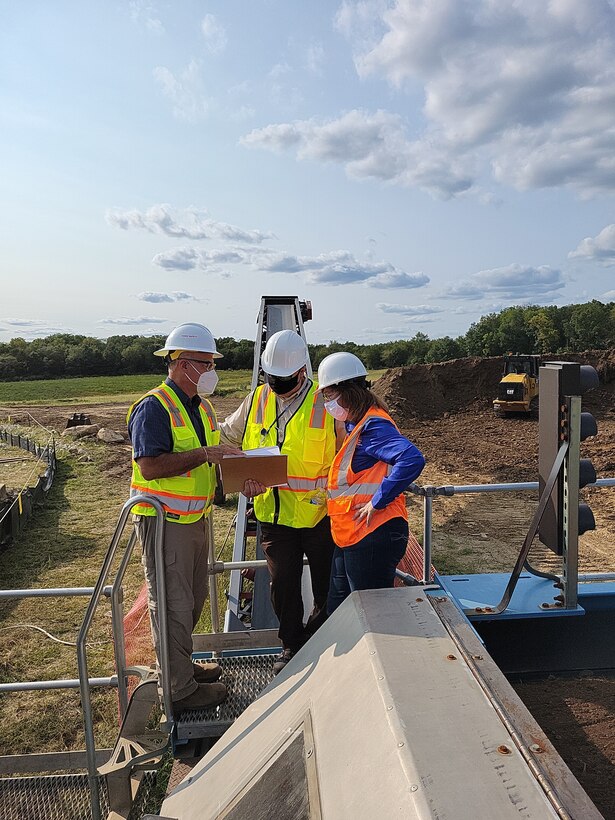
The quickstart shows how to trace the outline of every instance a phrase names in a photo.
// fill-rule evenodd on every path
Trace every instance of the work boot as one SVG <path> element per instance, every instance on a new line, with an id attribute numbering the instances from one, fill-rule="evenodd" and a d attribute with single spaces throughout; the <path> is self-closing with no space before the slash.
<path id="1" fill-rule="evenodd" d="M 274 675 L 278 674 L 284 669 L 287 664 L 296 653 L 292 649 L 285 648 L 281 654 L 276 657 L 274 662 L 273 669 Z"/>
<path id="2" fill-rule="evenodd" d="M 195 691 L 181 700 L 173 701 L 173 714 L 176 720 L 182 712 L 187 709 L 202 709 L 218 705 L 224 700 L 227 694 L 227 689 L 225 685 L 221 683 L 200 683 Z"/>
<path id="3" fill-rule="evenodd" d="M 222 668 L 217 662 L 203 662 L 201 663 L 193 663 L 194 677 L 197 683 L 211 683 L 217 681 L 220 677 L 222 673 Z"/>

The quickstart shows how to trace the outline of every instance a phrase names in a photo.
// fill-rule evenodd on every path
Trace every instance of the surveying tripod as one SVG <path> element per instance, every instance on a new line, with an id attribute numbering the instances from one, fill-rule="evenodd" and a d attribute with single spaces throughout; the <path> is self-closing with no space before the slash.
<path id="1" fill-rule="evenodd" d="M 278 627 L 278 622 L 271 606 L 269 590 L 269 574 L 267 568 L 258 568 L 254 571 L 253 588 L 250 593 L 246 588 L 249 582 L 239 570 L 231 570 L 223 632 L 230 632 L 248 629 L 273 629 Z M 312 318 L 311 301 L 301 301 L 295 296 L 262 296 L 257 322 L 251 390 L 255 390 L 265 379 L 260 363 L 262 354 L 269 337 L 276 332 L 289 329 L 295 331 L 305 340 L 304 323 Z M 248 539 L 253 536 L 256 540 L 256 559 L 264 559 L 264 554 L 260 545 L 261 538 L 260 523 L 251 516 L 251 506 L 244 495 L 239 494 L 232 562 L 247 560 Z M 302 585 L 305 611 L 310 611 L 313 604 L 309 579 L 309 569 L 305 567 Z M 307 373 L 311 377 L 311 367 L 308 362 Z"/>

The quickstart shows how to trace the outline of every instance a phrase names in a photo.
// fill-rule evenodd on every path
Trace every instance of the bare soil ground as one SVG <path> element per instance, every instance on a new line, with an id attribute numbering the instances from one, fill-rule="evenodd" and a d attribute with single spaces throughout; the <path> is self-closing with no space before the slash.
<path id="1" fill-rule="evenodd" d="M 464 360 L 454 363 L 389 370 L 376 385 L 377 392 L 385 398 L 403 432 L 424 452 L 427 462 L 420 484 L 447 485 L 536 481 L 538 469 L 538 425 L 536 416 L 496 418 L 490 404 L 499 376 L 499 363 Z M 583 677 L 521 682 L 514 686 L 605 817 L 615 819 L 615 679 L 590 674 Z M 535 508 L 537 493 L 518 492 L 502 494 L 472 494 L 434 500 L 434 565 L 442 573 L 506 571 L 511 569 Z M 585 360 L 597 364 L 602 380 L 601 388 L 583 403 L 598 418 L 599 436 L 583 443 L 583 455 L 592 459 L 600 477 L 615 477 L 615 351 Z M 615 489 L 587 489 L 584 493 L 596 516 L 597 530 L 582 537 L 580 547 L 580 571 L 615 571 Z M 73 412 L 87 412 L 94 423 L 126 433 L 124 405 L 99 404 L 90 406 L 35 407 L 30 409 L 39 422 L 60 432 Z M 106 447 L 105 478 L 129 481 L 130 449 L 127 445 Z M 532 550 L 531 561 L 536 567 L 559 569 L 559 559 L 539 545 Z M 411 525 L 418 536 L 422 525 L 420 498 L 410 498 Z M 237 407 L 239 398 L 227 397 L 214 400 L 218 415 L 222 418 Z M 13 421 L 26 421 L 27 408 L 21 407 L 12 410 Z M 0 408 L 0 416 L 10 409 Z"/>

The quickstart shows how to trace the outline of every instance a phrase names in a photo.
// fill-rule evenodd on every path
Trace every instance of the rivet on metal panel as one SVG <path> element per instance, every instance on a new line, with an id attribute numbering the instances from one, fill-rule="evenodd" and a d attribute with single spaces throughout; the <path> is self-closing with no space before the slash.
<path id="1" fill-rule="evenodd" d="M 376 652 L 372 650 L 371 652 L 370 650 L 370 655 L 375 655 L 376 653 Z"/>
<path id="2" fill-rule="evenodd" d="M 447 600 L 447 598 L 445 597 L 436 597 L 435 600 L 439 603 L 445 603 Z"/>
<path id="3" fill-rule="evenodd" d="M 423 602 L 424 599 L 420 597 L 418 597 L 417 599 L 416 597 L 416 602 Z"/>
<path id="4" fill-rule="evenodd" d="M 483 612 L 483 608 L 481 607 L 476 607 L 474 611 L 477 613 L 481 613 Z"/>
<path id="5" fill-rule="evenodd" d="M 399 748 L 403 747 L 404 746 L 404 742 L 401 742 L 397 744 Z"/>
<path id="6" fill-rule="evenodd" d="M 484 611 L 488 613 L 493 612 L 493 608 L 491 607 L 486 607 L 485 606 Z"/>
<path id="7" fill-rule="evenodd" d="M 476 654 L 471 656 L 473 657 L 472 658 L 476 660 L 482 660 L 484 656 Z"/>
<path id="8" fill-rule="evenodd" d="M 451 654 L 448 654 L 447 657 L 447 659 L 451 660 L 455 660 L 457 659 L 455 655 Z"/>
<path id="9" fill-rule="evenodd" d="M 538 744 L 530 744 L 529 749 L 533 752 L 538 754 L 544 752 L 544 749 Z"/>
<path id="10" fill-rule="evenodd" d="M 380 675 L 377 679 L 379 680 L 383 680 L 384 678 L 384 676 Z"/>
<path id="11" fill-rule="evenodd" d="M 504 755 L 508 755 L 512 753 L 512 750 L 508 747 L 506 745 L 502 744 L 503 745 L 498 746 L 497 751 L 502 754 Z"/>
<path id="12" fill-rule="evenodd" d="M 387 707 L 387 710 L 393 710 L 394 707 L 390 705 L 390 706 Z"/>
<path id="13" fill-rule="evenodd" d="M 312 756 L 313 752 L 313 749 L 311 748 L 307 750 L 307 756 L 308 758 Z"/>
<path id="14" fill-rule="evenodd" d="M 418 790 L 418 786 L 416 784 L 412 784 L 414 785 L 411 785 L 410 789 L 412 792 L 416 792 Z"/>

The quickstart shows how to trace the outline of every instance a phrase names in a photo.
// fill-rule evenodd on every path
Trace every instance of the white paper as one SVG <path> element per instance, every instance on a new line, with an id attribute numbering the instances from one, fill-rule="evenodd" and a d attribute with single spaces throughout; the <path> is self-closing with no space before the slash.
<path id="1" fill-rule="evenodd" d="M 278 456 L 281 454 L 278 446 L 272 446 L 268 447 L 265 447 L 246 450 L 244 452 L 244 456 Z"/>

